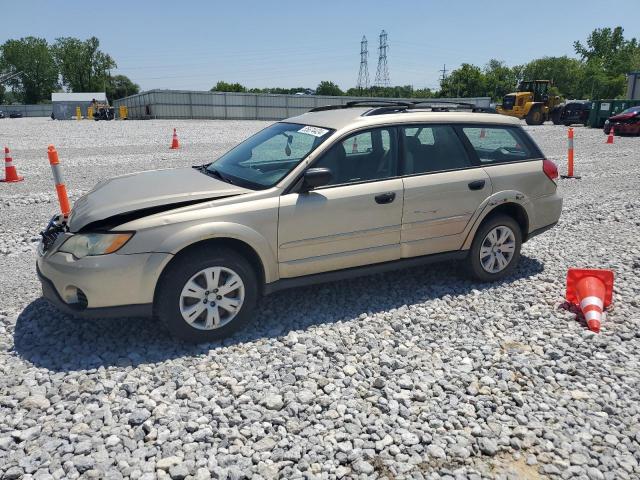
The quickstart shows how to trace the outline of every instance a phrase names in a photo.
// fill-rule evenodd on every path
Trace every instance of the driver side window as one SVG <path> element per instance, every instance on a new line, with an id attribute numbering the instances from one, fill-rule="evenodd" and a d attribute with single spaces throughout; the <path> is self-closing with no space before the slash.
<path id="1" fill-rule="evenodd" d="M 326 185 L 336 185 L 384 179 L 397 176 L 396 135 L 394 129 L 384 128 L 378 128 L 359 132 L 348 136 L 331 147 L 312 167 L 317 168 L 328 168 L 332 173 L 332 180 Z"/>

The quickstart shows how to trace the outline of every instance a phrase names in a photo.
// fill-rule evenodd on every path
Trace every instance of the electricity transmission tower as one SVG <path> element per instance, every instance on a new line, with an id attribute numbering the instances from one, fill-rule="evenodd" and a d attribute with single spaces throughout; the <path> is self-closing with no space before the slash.
<path id="1" fill-rule="evenodd" d="M 387 52 L 389 47 L 387 40 L 387 34 L 385 30 L 383 30 L 379 36 L 379 55 L 377 68 L 375 80 L 375 86 L 386 87 L 390 87 L 390 80 L 388 67 L 387 60 Z"/>
<path id="2" fill-rule="evenodd" d="M 357 84 L 356 88 L 361 91 L 363 89 L 368 90 L 369 86 L 368 59 L 368 43 L 366 37 L 367 36 L 363 36 L 361 42 L 360 65 Z"/>

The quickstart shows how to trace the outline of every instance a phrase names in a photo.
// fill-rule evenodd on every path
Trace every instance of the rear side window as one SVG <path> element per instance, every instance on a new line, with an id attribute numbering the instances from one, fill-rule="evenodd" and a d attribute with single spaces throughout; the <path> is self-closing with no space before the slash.
<path id="1" fill-rule="evenodd" d="M 407 175 L 452 170 L 472 167 L 472 163 L 463 145 L 457 135 L 453 127 L 444 125 L 426 125 L 424 126 L 409 126 L 400 128 L 404 149 L 404 174 Z"/>
<path id="2" fill-rule="evenodd" d="M 528 146 L 528 143 L 519 128 L 514 128 L 494 126 L 486 127 L 464 127 L 461 129 L 477 153 L 481 163 L 486 164 L 525 160 L 539 157 L 536 152 L 532 151 Z"/>

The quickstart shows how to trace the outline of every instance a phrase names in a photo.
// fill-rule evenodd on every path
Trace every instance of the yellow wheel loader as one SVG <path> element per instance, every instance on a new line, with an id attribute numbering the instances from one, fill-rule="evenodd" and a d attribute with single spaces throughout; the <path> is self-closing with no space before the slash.
<path id="1" fill-rule="evenodd" d="M 563 100 L 558 96 L 550 95 L 549 90 L 552 83 L 548 80 L 535 80 L 533 81 L 524 81 L 519 84 L 516 92 L 505 95 L 502 105 L 496 108 L 500 114 L 516 117 L 520 119 L 525 119 L 528 125 L 540 125 L 548 120 L 552 120 L 554 114 Z"/>

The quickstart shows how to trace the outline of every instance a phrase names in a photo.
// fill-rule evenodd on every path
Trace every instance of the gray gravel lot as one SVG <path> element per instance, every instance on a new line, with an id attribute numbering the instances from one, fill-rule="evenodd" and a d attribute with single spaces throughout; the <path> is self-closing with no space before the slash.
<path id="1" fill-rule="evenodd" d="M 436 265 L 280 293 L 264 299 L 249 330 L 225 341 L 197 347 L 175 343 L 153 322 L 136 319 L 78 321 L 59 313 L 41 299 L 34 266 L 37 235 L 57 208 L 45 149 L 50 142 L 57 146 L 71 195 L 75 198 L 103 178 L 139 170 L 204 163 L 268 123 L 232 121 L 58 122 L 43 119 L 0 120 L 0 145 L 8 144 L 24 182 L 0 186 L 0 478 L 169 478 L 178 479 L 233 478 L 581 478 L 590 480 L 640 478 L 640 138 L 616 138 L 616 145 L 605 145 L 602 131 L 576 127 L 576 169 L 582 180 L 560 180 L 565 206 L 559 226 L 524 245 L 521 266 L 508 281 L 487 286 L 466 279 L 455 265 Z M 565 271 L 572 266 L 611 268 L 616 272 L 614 304 L 599 335 L 590 333 L 563 305 Z M 565 172 L 566 129 L 560 126 L 526 127 L 545 152 Z M 177 127 L 183 149 L 168 151 L 173 126 Z"/>

